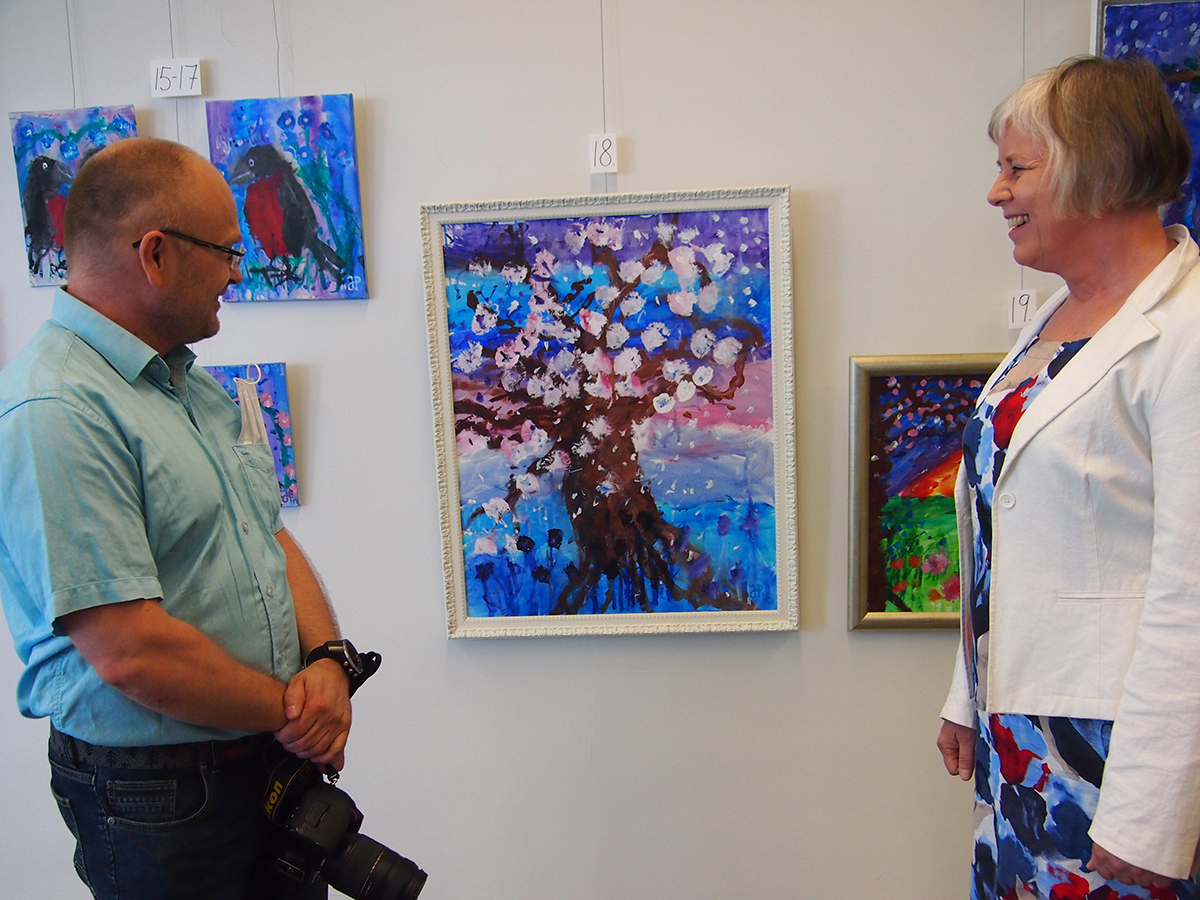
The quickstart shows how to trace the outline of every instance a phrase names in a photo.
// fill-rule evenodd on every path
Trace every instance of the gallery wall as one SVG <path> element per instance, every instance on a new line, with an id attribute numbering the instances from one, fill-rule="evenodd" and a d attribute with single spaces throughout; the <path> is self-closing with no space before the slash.
<path id="1" fill-rule="evenodd" d="M 424 898 L 533 900 L 964 897 L 970 848 L 970 788 L 945 774 L 933 744 L 956 641 L 951 632 L 848 632 L 848 357 L 859 355 L 1004 351 L 1012 338 L 1003 311 L 1008 291 L 1054 284 L 1013 264 L 1000 213 L 985 203 L 996 160 L 984 131 L 991 109 L 1027 75 L 1088 48 L 1089 0 L 863 0 L 849 4 L 796 0 L 540 0 L 405 2 L 364 0 L 1 0 L 0 5 L 0 112 L 134 103 L 140 131 L 207 149 L 203 100 L 351 92 L 354 96 L 370 299 L 225 305 L 220 335 L 196 346 L 202 364 L 287 361 L 303 504 L 283 517 L 320 569 L 347 637 L 384 655 L 382 672 L 359 694 L 343 786 L 366 813 L 364 831 L 418 862 L 431 874 Z M 800 629 L 796 633 L 447 640 L 419 215 L 421 203 L 790 184 L 793 246 Z M 71 842 L 49 795 L 45 721 L 24 721 L 15 710 L 16 657 L 0 653 L 0 726 L 6 742 L 5 815 L 0 816 L 0 895 L 17 898 L 85 898 L 71 868 Z M 53 290 L 27 285 L 18 187 L 12 162 L 0 164 L 0 364 L 7 362 L 48 315 Z M 149 62 L 174 55 L 204 60 L 205 99 L 151 100 Z M 587 171 L 587 135 L 606 130 L 620 135 L 621 172 L 595 177 Z"/>

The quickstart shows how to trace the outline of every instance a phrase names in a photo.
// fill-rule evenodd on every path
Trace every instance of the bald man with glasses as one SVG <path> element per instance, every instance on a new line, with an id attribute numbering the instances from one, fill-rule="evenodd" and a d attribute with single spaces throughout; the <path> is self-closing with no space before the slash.
<path id="1" fill-rule="evenodd" d="M 332 648 L 342 643 L 332 611 L 310 563 L 282 524 L 270 447 L 242 435 L 240 409 L 200 366 L 188 345 L 218 333 L 221 295 L 240 280 L 239 218 L 230 190 L 217 170 L 193 151 L 171 142 L 136 137 L 103 149 L 82 166 L 69 194 L 65 221 L 68 285 L 56 294 L 51 318 L 0 375 L 0 599 L 24 669 L 17 690 L 22 715 L 50 718 L 51 787 L 76 844 L 76 871 L 97 898 L 325 896 L 324 884 L 297 895 L 267 885 L 272 833 L 260 809 L 268 758 L 280 748 L 339 770 L 351 721 L 347 673 Z"/>

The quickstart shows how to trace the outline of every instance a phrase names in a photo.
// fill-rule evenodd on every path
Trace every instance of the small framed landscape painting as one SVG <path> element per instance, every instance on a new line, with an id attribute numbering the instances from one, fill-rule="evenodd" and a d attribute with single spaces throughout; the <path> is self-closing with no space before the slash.
<path id="1" fill-rule="evenodd" d="M 989 375 L 1004 357 L 998 354 L 851 357 L 850 450 L 850 628 L 957 628 L 961 596 L 954 498 L 954 485 L 961 458 L 961 432 Z"/>

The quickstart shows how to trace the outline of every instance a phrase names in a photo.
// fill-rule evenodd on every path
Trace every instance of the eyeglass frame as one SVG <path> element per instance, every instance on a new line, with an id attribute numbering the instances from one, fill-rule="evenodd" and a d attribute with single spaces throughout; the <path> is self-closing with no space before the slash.
<path id="1" fill-rule="evenodd" d="M 205 248 L 216 250 L 228 256 L 227 264 L 232 268 L 239 267 L 246 251 L 203 240 L 170 228 L 160 228 L 156 230 Z M 132 248 L 137 249 L 145 238 L 143 237 L 132 243 Z"/>

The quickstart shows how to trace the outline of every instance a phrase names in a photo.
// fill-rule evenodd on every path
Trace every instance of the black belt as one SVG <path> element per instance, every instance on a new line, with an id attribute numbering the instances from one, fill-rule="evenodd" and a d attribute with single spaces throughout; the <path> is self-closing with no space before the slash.
<path id="1" fill-rule="evenodd" d="M 257 734 L 229 741 L 208 741 L 189 743 L 128 747 L 115 747 L 94 745 L 63 733 L 51 726 L 49 741 L 49 752 L 72 765 L 84 765 L 94 767 L 128 769 L 159 769 L 186 768 L 204 765 L 216 766 L 229 761 L 254 757 L 267 749 L 274 740 L 270 734 Z"/>

